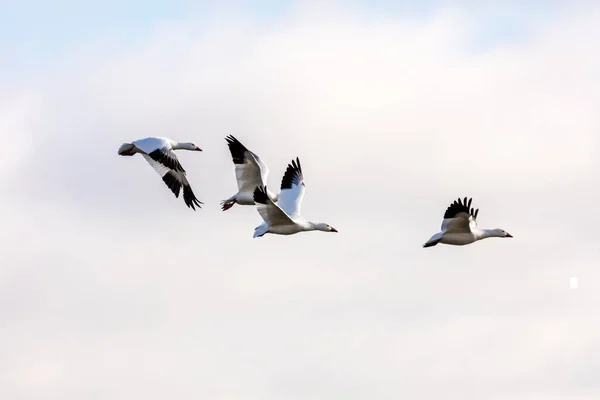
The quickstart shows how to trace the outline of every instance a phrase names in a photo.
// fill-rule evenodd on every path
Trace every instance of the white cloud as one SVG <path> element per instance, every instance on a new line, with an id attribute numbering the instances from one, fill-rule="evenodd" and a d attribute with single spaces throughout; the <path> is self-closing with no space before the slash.
<path id="1" fill-rule="evenodd" d="M 600 275 L 597 271 L 596 208 L 599 198 L 598 121 L 600 55 L 593 51 L 600 27 L 598 9 L 565 13 L 565 18 L 539 21 L 526 40 L 474 53 L 470 47 L 479 29 L 462 9 L 445 10 L 420 20 L 367 12 L 334 12 L 316 14 L 300 8 L 272 22 L 230 15 L 164 24 L 136 48 L 111 50 L 109 42 L 95 42 L 46 76 L 34 78 L 41 84 L 25 96 L 4 94 L 0 103 L 1 138 L 11 151 L 2 162 L 4 225 L 1 275 L 0 390 L 3 398 L 255 398 L 424 398 L 502 399 L 595 398 L 600 392 L 597 382 L 600 327 L 594 318 Z M 235 192 L 233 168 L 223 137 L 232 133 L 269 163 L 272 186 L 277 186 L 288 161 L 299 155 L 308 187 L 302 210 L 307 217 L 332 223 L 341 233 L 251 239 L 260 217 L 251 207 L 237 207 L 223 214 L 217 203 Z M 120 158 L 115 152 L 122 142 L 157 134 L 196 142 L 205 152 L 180 155 L 196 193 L 206 206 L 195 214 L 177 201 L 143 160 Z M 438 229 L 443 210 L 455 196 L 473 196 L 483 226 L 504 228 L 516 236 L 512 241 L 491 239 L 465 248 L 440 247 L 424 250 L 419 246 Z M 569 291 L 569 276 L 579 276 L 580 289 Z"/>

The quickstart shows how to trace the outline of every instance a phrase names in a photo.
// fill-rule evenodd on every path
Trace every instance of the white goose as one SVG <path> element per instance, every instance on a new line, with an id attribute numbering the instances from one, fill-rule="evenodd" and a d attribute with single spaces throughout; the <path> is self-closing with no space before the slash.
<path id="1" fill-rule="evenodd" d="M 203 151 L 193 143 L 187 142 L 180 143 L 167 138 L 159 137 L 150 137 L 122 144 L 117 153 L 122 156 L 132 156 L 139 152 L 162 178 L 165 183 L 178 199 L 181 188 L 183 185 L 183 197 L 186 205 L 194 210 L 196 205 L 200 208 L 202 203 L 196 198 L 186 177 L 186 172 L 180 163 L 174 151 L 179 149 L 195 151 Z"/>
<path id="2" fill-rule="evenodd" d="M 467 201 L 466 196 L 462 202 L 460 198 L 449 206 L 445 212 L 440 233 L 433 235 L 422 247 L 431 247 L 440 243 L 452 245 L 464 245 L 472 243 L 476 241 L 491 237 L 507 237 L 512 238 L 513 236 L 501 229 L 481 229 L 477 227 L 476 219 L 478 214 L 479 209 L 475 210 L 471 209 L 472 198 Z"/>
<path id="3" fill-rule="evenodd" d="M 269 169 L 261 160 L 258 155 L 248 150 L 244 145 L 230 134 L 226 139 L 235 167 L 236 178 L 239 191 L 228 199 L 221 202 L 223 212 L 229 209 L 235 204 L 246 205 L 255 205 L 253 196 L 254 190 L 257 186 L 265 186 L 267 183 L 267 178 L 269 174 Z M 277 201 L 280 196 L 269 191 L 268 194 L 273 201 Z"/>
<path id="4" fill-rule="evenodd" d="M 254 238 L 263 236 L 267 233 L 283 235 L 289 235 L 305 231 L 312 231 L 316 230 L 328 232 L 338 232 L 336 229 L 325 223 L 316 223 L 308 221 L 300 216 L 301 202 L 305 191 L 305 187 L 300 163 L 297 157 L 287 168 L 282 180 L 278 204 L 275 204 L 268 195 L 267 186 L 259 186 L 254 189 L 254 200 L 257 206 L 257 210 L 264 221 L 265 222 L 255 229 Z"/>

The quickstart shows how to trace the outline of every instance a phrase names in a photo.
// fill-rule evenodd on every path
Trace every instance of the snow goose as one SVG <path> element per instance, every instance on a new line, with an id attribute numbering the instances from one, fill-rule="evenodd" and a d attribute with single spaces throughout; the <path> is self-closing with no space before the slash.
<path id="1" fill-rule="evenodd" d="M 268 168 L 255 153 L 251 152 L 240 142 L 233 136 L 229 135 L 226 139 L 235 167 L 236 178 L 239 191 L 228 199 L 221 202 L 223 212 L 229 209 L 235 204 L 246 205 L 255 205 L 253 196 L 254 190 L 257 186 L 265 186 L 269 172 Z M 279 196 L 268 191 L 268 195 L 273 201 L 277 201 Z"/>
<path id="2" fill-rule="evenodd" d="M 471 208 L 472 198 L 467 201 L 466 196 L 462 202 L 460 198 L 452 203 L 445 212 L 440 232 L 432 236 L 422 247 L 431 247 L 440 243 L 452 245 L 464 245 L 472 243 L 479 240 L 491 237 L 507 237 L 512 238 L 512 235 L 501 229 L 481 229 L 477 227 L 476 221 L 479 209 L 475 210 Z"/>
<path id="3" fill-rule="evenodd" d="M 180 163 L 173 150 L 181 150 L 202 151 L 199 147 L 192 143 L 188 142 L 179 143 L 167 138 L 159 137 L 150 137 L 122 144 L 117 153 L 122 156 L 132 156 L 139 152 L 162 178 L 166 185 L 174 194 L 177 199 L 180 193 L 181 187 L 183 187 L 183 197 L 186 205 L 194 210 L 196 205 L 200 208 L 202 203 L 196 198 L 186 177 L 186 172 Z"/>
<path id="4" fill-rule="evenodd" d="M 312 231 L 316 230 L 328 232 L 338 232 L 335 228 L 325 223 L 316 223 L 308 221 L 300 216 L 301 203 L 305 190 L 302 171 L 299 159 L 297 157 L 287 168 L 281 183 L 281 190 L 279 196 L 278 204 L 275 204 L 268 194 L 266 186 L 259 186 L 255 188 L 253 197 L 260 215 L 265 222 L 256 228 L 253 238 L 261 237 L 267 233 L 285 235 L 289 235 L 305 231 Z"/>

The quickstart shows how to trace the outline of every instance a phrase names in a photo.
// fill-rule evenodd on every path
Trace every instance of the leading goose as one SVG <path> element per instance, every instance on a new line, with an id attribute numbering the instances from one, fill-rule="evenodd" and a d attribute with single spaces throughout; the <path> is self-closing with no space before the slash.
<path id="1" fill-rule="evenodd" d="M 467 201 L 466 196 L 462 202 L 460 198 L 452 203 L 445 212 L 440 232 L 432 236 L 422 247 L 432 247 L 439 243 L 453 245 L 466 245 L 476 241 L 491 237 L 507 237 L 512 238 L 512 235 L 501 229 L 481 229 L 477 227 L 476 219 L 478 214 L 479 209 L 475 210 L 471 208 L 472 198 Z"/>
<path id="2" fill-rule="evenodd" d="M 202 203 L 196 197 L 186 177 L 186 172 L 175 155 L 174 150 L 179 150 L 202 151 L 199 147 L 192 143 L 188 142 L 177 142 L 167 138 L 161 137 L 149 137 L 122 144 L 117 153 L 122 156 L 132 156 L 139 152 L 162 178 L 165 183 L 174 194 L 177 199 L 183 186 L 183 197 L 186 205 L 194 210 L 196 206 L 200 208 Z"/>
<path id="3" fill-rule="evenodd" d="M 232 158 L 234 164 L 238 189 L 237 193 L 228 199 L 221 202 L 222 210 L 225 211 L 233 207 L 236 203 L 242 205 L 255 205 L 253 195 L 254 189 L 258 186 L 266 186 L 269 173 L 268 167 L 262 161 L 259 156 L 249 150 L 233 136 L 229 135 L 226 139 Z M 268 195 L 274 202 L 278 201 L 279 195 L 269 191 Z"/>
<path id="4" fill-rule="evenodd" d="M 305 189 L 301 167 L 299 159 L 297 157 L 287 168 L 282 180 L 278 204 L 274 203 L 269 196 L 266 186 L 259 186 L 254 189 L 254 200 L 257 206 L 257 210 L 264 221 L 265 222 L 256 228 L 255 227 L 254 238 L 261 237 L 267 233 L 283 235 L 290 235 L 305 231 L 312 231 L 316 230 L 328 232 L 338 232 L 335 228 L 325 223 L 317 223 L 308 221 L 300 216 L 301 201 L 304 195 Z"/>

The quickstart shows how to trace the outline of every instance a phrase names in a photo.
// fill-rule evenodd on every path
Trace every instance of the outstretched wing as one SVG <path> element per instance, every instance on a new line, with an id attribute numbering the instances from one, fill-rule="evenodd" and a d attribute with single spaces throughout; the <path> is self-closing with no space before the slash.
<path id="1" fill-rule="evenodd" d="M 240 142 L 233 136 L 229 134 L 226 139 L 235 167 L 236 177 L 239 192 L 252 192 L 258 186 L 262 186 L 266 184 L 269 171 L 267 166 L 262 162 L 258 156 L 250 151 Z"/>
<path id="2" fill-rule="evenodd" d="M 465 197 L 464 200 L 459 199 L 454 201 L 447 209 L 444 214 L 444 218 L 441 228 L 442 232 L 465 233 L 469 233 L 477 226 L 476 221 L 479 209 L 474 210 L 471 206 L 472 200 Z"/>
<path id="3" fill-rule="evenodd" d="M 148 154 L 141 154 L 161 177 L 163 181 L 178 199 L 182 186 L 183 188 L 183 196 L 185 204 L 194 210 L 196 206 L 200 208 L 202 203 L 196 197 L 188 181 L 184 171 L 174 170 L 159 162 L 154 159 Z"/>
<path id="4" fill-rule="evenodd" d="M 258 211 L 264 221 L 270 226 L 283 225 L 291 225 L 295 223 L 282 209 L 271 200 L 267 194 L 267 186 L 259 186 L 254 189 L 253 198 Z"/>
<path id="5" fill-rule="evenodd" d="M 291 164 L 288 165 L 281 182 L 281 191 L 279 197 L 278 204 L 292 219 L 300 216 L 301 203 L 305 192 L 305 184 L 304 184 L 302 171 L 299 159 L 297 157 L 296 160 L 292 160 Z"/>

